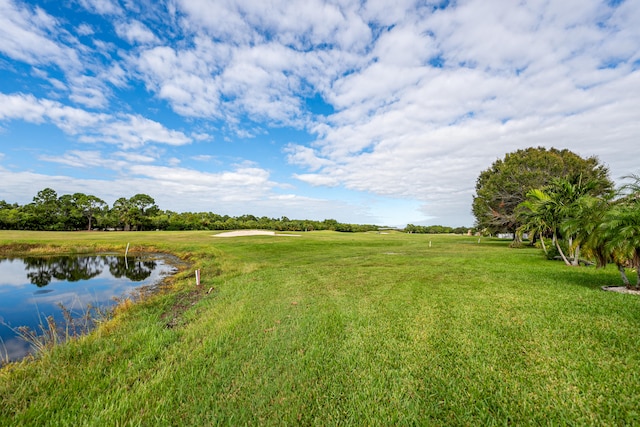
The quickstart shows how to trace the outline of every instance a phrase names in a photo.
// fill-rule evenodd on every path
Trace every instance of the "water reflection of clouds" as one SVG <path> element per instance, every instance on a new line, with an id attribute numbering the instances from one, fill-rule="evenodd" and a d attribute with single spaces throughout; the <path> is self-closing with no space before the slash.
<path id="1" fill-rule="evenodd" d="M 27 303 L 32 305 L 41 306 L 47 306 L 59 313 L 58 304 L 62 304 L 65 308 L 72 309 L 86 308 L 88 304 L 99 306 L 110 299 L 110 292 L 107 290 L 101 292 L 102 296 L 98 293 L 80 293 L 71 291 L 60 293 L 56 293 L 45 295 L 39 295 L 28 299 Z M 47 315 L 51 313 L 43 313 Z"/>
<path id="2" fill-rule="evenodd" d="M 25 341 L 17 337 L 13 338 L 3 339 L 0 343 L 0 360 L 15 360 L 23 357 L 31 351 L 31 346 Z"/>
<path id="3" fill-rule="evenodd" d="M 139 286 L 124 285 L 101 289 L 93 288 L 76 289 L 72 290 L 41 295 L 34 295 L 26 301 L 30 304 L 41 305 L 52 305 L 56 306 L 60 303 L 67 308 L 75 309 L 82 308 L 86 308 L 89 304 L 96 306 L 111 305 L 114 297 L 121 297 L 126 296 Z"/>
<path id="4" fill-rule="evenodd" d="M 2 292 L 2 285 L 21 287 L 27 285 L 31 285 L 29 281 L 26 279 L 25 272 L 26 272 L 23 261 L 21 259 L 17 260 L 9 259 L 0 259 L 0 267 L 3 271 L 3 275 L 0 279 L 0 292 Z"/>

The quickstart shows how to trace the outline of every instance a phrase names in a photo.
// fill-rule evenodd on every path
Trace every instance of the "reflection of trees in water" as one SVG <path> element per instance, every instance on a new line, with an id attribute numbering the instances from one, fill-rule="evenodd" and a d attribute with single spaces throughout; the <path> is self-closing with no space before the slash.
<path id="1" fill-rule="evenodd" d="M 110 256 L 85 256 L 81 257 L 61 256 L 53 257 L 31 257 L 23 259 L 27 277 L 31 283 L 39 287 L 43 287 L 47 285 L 54 279 L 72 282 L 83 280 L 88 280 L 101 274 L 105 267 L 109 268 L 110 273 L 116 278 L 125 277 L 132 281 L 141 281 L 149 277 L 157 265 L 156 261 L 130 257 L 126 261 L 124 257 Z"/>
<path id="2" fill-rule="evenodd" d="M 98 275 L 102 272 L 103 268 L 102 262 L 96 256 L 90 257 L 79 257 L 58 256 L 54 257 L 30 257 L 23 260 L 27 273 L 27 277 L 31 282 L 39 287 L 47 286 L 53 278 L 64 281 L 74 282 L 82 280 L 88 280 Z"/>
<path id="3" fill-rule="evenodd" d="M 114 262 L 109 263 L 109 270 L 112 275 L 117 278 L 125 277 L 132 281 L 141 281 L 149 277 L 157 265 L 156 261 L 150 260 L 143 260 L 139 258 L 129 257 L 126 258 L 122 257 L 112 257 L 115 258 Z"/>
<path id="4" fill-rule="evenodd" d="M 141 281 L 149 277 L 154 269 L 156 268 L 157 264 L 155 261 L 150 260 L 144 261 L 140 260 L 136 260 L 133 266 L 130 265 L 130 270 L 128 270 L 127 278 L 133 281 Z"/>
<path id="5" fill-rule="evenodd" d="M 24 258 L 25 268 L 27 271 L 26 275 L 29 280 L 38 287 L 42 287 L 48 285 L 51 281 L 53 277 L 53 273 L 48 265 L 45 260 L 25 259 Z"/>

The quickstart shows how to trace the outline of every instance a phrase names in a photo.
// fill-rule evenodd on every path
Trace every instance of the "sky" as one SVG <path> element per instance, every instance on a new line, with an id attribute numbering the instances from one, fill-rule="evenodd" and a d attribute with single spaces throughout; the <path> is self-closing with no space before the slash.
<path id="1" fill-rule="evenodd" d="M 78 192 L 98 196 L 110 205 L 118 198 L 148 193 L 163 210 L 324 220 L 393 226 L 424 225 L 473 226 L 471 207 L 477 175 L 510 152 L 529 147 L 566 148 L 584 157 L 595 156 L 608 167 L 615 182 L 640 169 L 640 0 L 443 0 L 303 0 L 0 0 L 0 200 L 27 205 L 40 190 L 51 187 L 60 195 Z"/>

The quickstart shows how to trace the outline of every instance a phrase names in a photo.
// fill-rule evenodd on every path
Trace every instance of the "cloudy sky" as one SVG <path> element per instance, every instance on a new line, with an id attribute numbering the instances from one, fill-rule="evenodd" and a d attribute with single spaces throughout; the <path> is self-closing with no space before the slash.
<path id="1" fill-rule="evenodd" d="M 96 195 L 109 203 L 141 192 L 153 196 L 162 210 L 207 211 L 223 214 L 317 219 L 334 218 L 342 222 L 394 225 L 417 224 L 472 225 L 471 204 L 477 175 L 506 153 L 531 146 L 567 148 L 585 157 L 595 155 L 610 168 L 612 179 L 640 171 L 640 0 L 471 0 L 449 1 L 421 0 L 42 0 L 38 1 L 0 0 L 0 200 L 26 204 L 43 188 L 52 187 L 59 195 L 80 192 Z"/>

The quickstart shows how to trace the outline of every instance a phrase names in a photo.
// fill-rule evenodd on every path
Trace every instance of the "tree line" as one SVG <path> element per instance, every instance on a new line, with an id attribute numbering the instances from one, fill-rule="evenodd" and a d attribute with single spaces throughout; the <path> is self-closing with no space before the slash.
<path id="1" fill-rule="evenodd" d="M 454 227 L 438 225 L 431 225 L 425 226 L 421 225 L 407 224 L 403 231 L 408 233 L 425 234 L 466 234 L 470 231 L 473 231 L 473 229 L 468 227 L 460 226 L 462 227 Z"/>
<path id="2" fill-rule="evenodd" d="M 637 274 L 636 289 L 640 289 L 640 176 L 634 174 L 625 177 L 626 183 L 616 189 L 610 177 L 608 169 L 594 157 L 585 159 L 567 150 L 547 149 L 539 147 L 508 153 L 503 160 L 498 160 L 488 169 L 482 172 L 477 180 L 473 206 L 477 226 L 486 233 L 511 232 L 514 236 L 514 247 L 522 244 L 523 236 L 528 233 L 531 244 L 539 244 L 549 258 L 557 258 L 571 266 L 577 266 L 582 262 L 592 262 L 601 267 L 611 263 L 616 265 L 626 286 L 631 287 L 625 269 L 635 269 Z"/>
<path id="3" fill-rule="evenodd" d="M 289 219 L 285 216 L 279 218 L 259 217 L 251 215 L 234 216 L 222 215 L 209 212 L 176 212 L 159 208 L 152 197 L 146 194 L 137 194 L 130 198 L 121 197 L 115 201 L 111 207 L 103 200 L 96 196 L 79 193 L 58 196 L 57 192 L 49 187 L 37 192 L 32 203 L 21 205 L 0 201 L 0 229 L 65 231 L 84 230 L 122 230 L 126 231 L 163 230 L 175 231 L 184 230 L 213 230 L 266 229 L 280 231 L 301 231 L 328 230 L 346 232 L 358 232 L 379 230 L 377 225 L 341 223 L 334 219 L 326 219 L 322 221 Z"/>
<path id="4" fill-rule="evenodd" d="M 67 194 L 59 196 L 54 189 L 46 188 L 37 193 L 32 202 L 26 205 L 12 204 L 0 199 L 0 229 L 56 231 L 99 230 L 115 230 L 132 231 L 155 230 L 171 231 L 206 230 L 266 229 L 280 231 L 303 231 L 326 230 L 344 232 L 357 232 L 376 231 L 380 229 L 379 225 L 342 223 L 334 219 L 326 219 L 321 221 L 290 219 L 285 216 L 279 218 L 259 217 L 248 214 L 237 216 L 221 215 L 209 212 L 177 212 L 160 209 L 153 198 L 146 194 L 137 194 L 130 198 L 121 197 L 115 201 L 111 207 L 103 200 L 96 196 L 82 193 Z M 464 234 L 470 229 L 466 227 L 428 226 L 417 226 L 409 223 L 405 229 L 397 230 L 413 233 L 451 233 Z"/>

